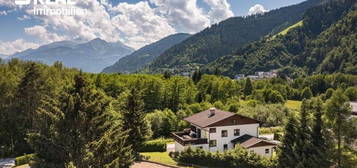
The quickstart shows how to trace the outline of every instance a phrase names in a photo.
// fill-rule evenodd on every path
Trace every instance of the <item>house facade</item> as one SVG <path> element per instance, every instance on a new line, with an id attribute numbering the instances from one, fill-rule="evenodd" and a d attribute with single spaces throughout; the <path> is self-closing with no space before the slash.
<path id="1" fill-rule="evenodd" d="M 172 133 L 173 137 L 175 140 L 175 151 L 179 152 L 184 150 L 189 147 L 194 148 L 200 148 L 212 152 L 220 151 L 221 152 L 234 148 L 236 144 L 240 144 L 241 146 L 262 156 L 271 157 L 276 145 L 275 143 L 258 138 L 259 134 L 259 121 L 247 117 L 213 108 L 183 119 L 191 124 L 191 128 L 186 129 L 182 132 L 176 132 Z"/>

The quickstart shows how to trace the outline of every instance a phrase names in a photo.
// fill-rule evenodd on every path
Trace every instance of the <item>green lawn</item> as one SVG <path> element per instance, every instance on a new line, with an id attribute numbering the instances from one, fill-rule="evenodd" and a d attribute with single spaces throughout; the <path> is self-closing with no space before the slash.
<path id="1" fill-rule="evenodd" d="M 15 167 L 16 168 L 26 168 L 30 165 L 27 164 L 25 165 L 23 165 Z"/>
<path id="2" fill-rule="evenodd" d="M 283 36 L 287 34 L 291 29 L 302 26 L 303 25 L 303 21 L 300 21 L 295 24 L 285 29 L 277 34 L 273 36 L 272 36 L 270 40 L 273 40 L 276 36 L 280 35 L 284 35 Z"/>
<path id="3" fill-rule="evenodd" d="M 148 157 L 150 157 L 149 160 L 150 161 L 156 162 L 168 165 L 177 166 L 177 163 L 171 158 L 167 152 L 142 152 L 144 153 L 139 153 L 142 155 Z"/>
<path id="4" fill-rule="evenodd" d="M 295 110 L 299 110 L 301 105 L 301 101 L 297 101 L 289 100 L 285 103 L 285 106 L 289 108 L 290 109 Z"/>

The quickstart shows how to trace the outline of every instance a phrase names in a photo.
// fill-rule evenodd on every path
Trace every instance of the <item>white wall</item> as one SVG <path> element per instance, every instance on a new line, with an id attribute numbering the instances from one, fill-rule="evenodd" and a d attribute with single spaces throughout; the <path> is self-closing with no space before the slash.
<path id="1" fill-rule="evenodd" d="M 275 146 L 262 146 L 264 147 L 249 148 L 249 151 L 253 151 L 258 154 L 265 157 L 270 158 L 272 157 L 273 152 L 274 148 L 273 147 Z M 265 152 L 266 149 L 269 149 L 269 153 L 267 155 Z"/>
<path id="2" fill-rule="evenodd" d="M 209 133 L 208 143 L 210 139 L 211 140 L 217 140 L 217 146 L 215 147 L 211 147 L 208 149 L 212 152 L 216 152 L 217 150 L 223 152 L 223 146 L 224 144 L 228 144 L 228 149 L 232 149 L 234 148 L 233 143 L 231 143 L 232 140 L 238 138 L 239 136 L 234 136 L 234 129 L 240 129 L 240 136 L 246 134 L 253 136 L 258 137 L 258 130 L 259 124 L 247 124 L 245 125 L 226 126 L 220 127 L 210 127 L 212 128 L 216 128 L 216 133 Z M 221 134 L 222 130 L 227 130 L 228 132 L 228 136 L 226 137 L 222 137 Z M 209 128 L 206 129 L 209 130 Z"/>

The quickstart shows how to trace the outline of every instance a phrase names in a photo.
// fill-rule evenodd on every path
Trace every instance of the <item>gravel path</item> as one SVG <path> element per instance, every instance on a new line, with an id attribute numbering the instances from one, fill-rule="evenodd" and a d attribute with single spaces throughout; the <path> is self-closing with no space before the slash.
<path id="1" fill-rule="evenodd" d="M 148 162 L 135 162 L 134 165 L 131 166 L 131 168 L 172 168 L 170 167 L 161 165 Z"/>

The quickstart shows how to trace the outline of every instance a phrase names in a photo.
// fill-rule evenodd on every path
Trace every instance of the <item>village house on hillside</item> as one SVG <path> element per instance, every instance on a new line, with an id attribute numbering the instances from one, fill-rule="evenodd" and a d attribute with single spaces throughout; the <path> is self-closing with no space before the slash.
<path id="1" fill-rule="evenodd" d="M 220 151 L 221 152 L 234 148 L 236 144 L 240 144 L 243 147 L 260 155 L 267 157 L 272 157 L 272 154 L 278 144 L 259 138 L 259 121 L 243 116 L 230 112 L 223 111 L 215 108 L 210 109 L 193 115 L 193 116 L 183 119 L 191 124 L 191 128 L 186 129 L 182 132 L 176 132 L 172 133 L 175 140 L 175 151 L 179 152 L 183 151 L 189 147 L 194 148 L 200 148 L 212 152 Z"/>

